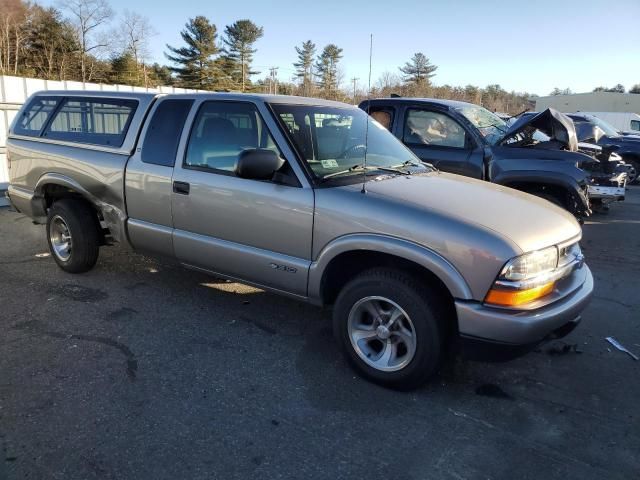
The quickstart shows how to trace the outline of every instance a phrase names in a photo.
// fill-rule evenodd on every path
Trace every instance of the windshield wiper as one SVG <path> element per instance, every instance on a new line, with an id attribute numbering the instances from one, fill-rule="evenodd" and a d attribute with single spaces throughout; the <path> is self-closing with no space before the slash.
<path id="1" fill-rule="evenodd" d="M 394 173 L 402 175 L 411 175 L 411 172 L 402 171 L 397 168 L 391 167 L 386 167 L 358 164 L 347 169 L 340 171 L 331 173 L 322 177 L 319 181 L 322 183 L 334 177 L 345 174 L 354 172 L 360 170 L 377 170 Z"/>
<path id="2" fill-rule="evenodd" d="M 344 174 L 349 173 L 360 170 L 373 168 L 368 166 L 366 168 L 364 164 L 357 164 L 347 169 L 336 172 L 331 173 L 324 176 L 320 179 L 320 182 L 323 182 L 331 178 Z"/>
<path id="3" fill-rule="evenodd" d="M 484 128 L 493 127 L 506 134 L 507 132 L 507 131 L 497 124 L 487 124 L 477 128 Z"/>

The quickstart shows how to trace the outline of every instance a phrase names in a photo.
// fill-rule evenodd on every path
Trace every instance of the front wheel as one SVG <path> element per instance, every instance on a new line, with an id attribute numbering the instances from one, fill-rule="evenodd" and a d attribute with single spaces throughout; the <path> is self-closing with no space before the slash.
<path id="1" fill-rule="evenodd" d="M 640 170 L 640 160 L 632 160 L 628 162 L 631 166 L 631 169 L 628 171 L 627 176 L 627 184 L 631 185 L 637 182 L 638 182 Z"/>
<path id="2" fill-rule="evenodd" d="M 94 211 L 83 201 L 71 199 L 63 199 L 55 202 L 49 210 L 46 227 L 48 244 L 52 255 L 59 267 L 70 273 L 81 273 L 90 270 L 97 262 L 99 251 L 99 235 L 97 218 Z"/>
<path id="3" fill-rule="evenodd" d="M 362 376 L 384 386 L 399 389 L 411 389 L 420 385 L 437 372 L 441 362 L 443 352 L 445 319 L 441 302 L 427 286 L 402 271 L 389 269 L 376 269 L 362 273 L 349 282 L 341 291 L 336 301 L 333 320 L 334 334 L 349 361 Z"/>

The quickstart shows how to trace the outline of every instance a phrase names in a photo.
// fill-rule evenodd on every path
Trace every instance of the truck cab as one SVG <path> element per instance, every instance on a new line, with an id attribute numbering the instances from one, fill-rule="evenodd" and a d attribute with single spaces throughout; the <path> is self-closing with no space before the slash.
<path id="1" fill-rule="evenodd" d="M 578 153 L 574 130 L 570 119 L 555 111 L 538 122 L 549 124 L 548 130 L 539 124 L 518 126 L 516 131 L 511 131 L 511 127 L 496 115 L 479 106 L 464 102 L 437 99 L 393 98 L 365 100 L 358 106 L 381 122 L 419 158 L 441 170 L 504 185 L 542 197 L 580 217 L 588 216 L 591 212 L 588 195 L 589 174 L 576 165 L 583 161 L 590 160 L 588 156 Z M 557 134 L 553 136 L 545 135 L 543 129 Z"/>

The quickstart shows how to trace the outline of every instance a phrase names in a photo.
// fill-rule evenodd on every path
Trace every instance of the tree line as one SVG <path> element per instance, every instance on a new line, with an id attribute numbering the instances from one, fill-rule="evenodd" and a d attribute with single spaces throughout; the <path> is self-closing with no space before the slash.
<path id="1" fill-rule="evenodd" d="M 166 63 L 151 62 L 150 43 L 157 34 L 148 18 L 138 13 L 126 10 L 117 16 L 106 0 L 61 0 L 58 7 L 45 7 L 20 0 L 0 0 L 0 74 L 25 76 L 57 80 L 70 80 L 101 83 L 115 83 L 151 87 L 169 85 L 215 91 L 263 92 L 320 97 L 353 103 L 357 103 L 368 97 L 397 95 L 455 99 L 480 104 L 494 111 L 515 113 L 529 108 L 531 95 L 525 92 L 505 91 L 498 83 L 482 88 L 472 85 L 463 86 L 433 85 L 432 80 L 438 69 L 423 52 L 417 52 L 394 72 L 385 71 L 370 89 L 357 79 L 346 79 L 342 67 L 343 49 L 332 43 L 319 47 L 309 38 L 294 47 L 297 58 L 291 67 L 294 74 L 287 80 L 279 81 L 276 67 L 269 69 L 269 73 L 258 71 L 253 64 L 257 41 L 264 36 L 264 29 L 248 19 L 240 19 L 218 31 L 217 26 L 205 16 L 196 16 L 188 20 L 181 31 L 181 45 L 166 45 Z"/>
<path id="2" fill-rule="evenodd" d="M 625 93 L 640 94 L 640 83 L 634 85 L 627 91 L 624 85 L 618 84 L 612 87 L 599 86 L 593 89 L 593 92 L 602 92 Z M 567 88 L 563 89 L 556 87 L 548 94 L 552 96 L 573 94 L 574 93 L 571 89 Z"/>

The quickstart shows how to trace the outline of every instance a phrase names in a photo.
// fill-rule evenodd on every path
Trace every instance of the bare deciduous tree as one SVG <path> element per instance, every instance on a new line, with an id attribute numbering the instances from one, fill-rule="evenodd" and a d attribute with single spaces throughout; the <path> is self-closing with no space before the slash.
<path id="1" fill-rule="evenodd" d="M 25 30 L 24 26 L 27 20 L 28 10 L 25 4 L 18 0 L 2 0 L 0 7 L 0 73 L 17 74 L 20 66 L 20 56 L 24 47 L 23 43 L 25 38 L 24 34 Z"/>
<path id="2" fill-rule="evenodd" d="M 144 79 L 144 84 L 147 88 L 149 81 L 146 66 L 150 55 L 149 44 L 150 38 L 158 34 L 153 28 L 148 18 L 135 12 L 125 10 L 119 32 L 123 39 L 123 52 L 131 54 L 135 62 L 136 68 L 141 67 Z M 134 74 L 137 81 L 138 79 L 138 70 Z"/>
<path id="3" fill-rule="evenodd" d="M 81 76 L 83 82 L 90 81 L 94 71 L 93 61 L 88 63 L 89 54 L 107 46 L 106 42 L 101 42 L 96 34 L 100 27 L 109 22 L 113 14 L 113 12 L 107 0 L 62 0 L 61 7 L 71 15 L 76 31 L 77 39 L 80 46 L 80 52 Z"/>

